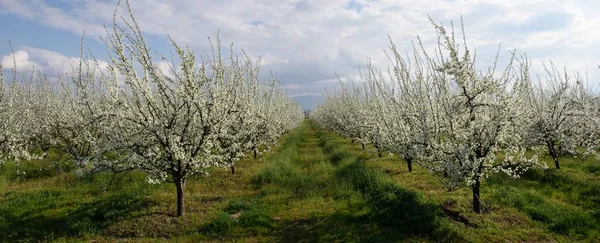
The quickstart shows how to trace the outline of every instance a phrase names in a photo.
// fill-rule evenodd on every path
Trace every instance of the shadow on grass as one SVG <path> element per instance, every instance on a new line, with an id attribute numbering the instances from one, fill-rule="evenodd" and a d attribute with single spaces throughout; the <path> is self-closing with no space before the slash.
<path id="1" fill-rule="evenodd" d="M 46 241 L 62 237 L 91 235 L 101 233 L 106 227 L 120 219 L 130 217 L 133 213 L 150 205 L 150 201 L 146 197 L 148 193 L 146 190 L 131 190 L 124 192 L 114 193 L 97 199 L 89 203 L 81 204 L 70 197 L 75 195 L 67 191 L 51 190 L 43 190 L 39 192 L 11 194 L 0 206 L 0 242 L 9 242 L 24 241 L 29 242 Z"/>
<path id="2" fill-rule="evenodd" d="M 428 208 L 419 203 L 409 209 L 395 208 L 396 211 L 404 211 L 404 213 L 383 215 L 374 213 L 370 208 L 366 214 L 362 210 L 338 211 L 331 214 L 282 220 L 273 216 L 273 211 L 259 198 L 242 200 L 234 200 L 222 211 L 214 216 L 213 220 L 202 227 L 200 232 L 210 239 L 215 240 L 235 241 L 244 239 L 250 235 L 259 235 L 274 242 L 392 242 L 417 241 L 421 242 L 425 240 L 449 242 L 468 242 L 464 238 L 439 228 L 433 212 Z M 390 211 L 394 208 L 388 208 L 381 211 Z M 363 207 L 370 203 L 365 201 Z M 411 209 L 413 213 L 407 212 Z"/>
<path id="3" fill-rule="evenodd" d="M 284 221 L 279 222 L 279 235 L 275 237 L 275 241 L 280 242 L 325 242 L 329 241 L 338 242 L 396 242 L 402 239 L 406 239 L 406 235 L 393 229 L 374 224 L 372 220 L 366 216 L 358 216 L 342 213 L 337 213 L 324 217 L 311 217 L 303 219 Z"/>
<path id="4" fill-rule="evenodd" d="M 587 181 L 579 179 L 574 175 L 571 175 L 559 170 L 529 170 L 523 177 L 526 179 L 536 181 L 542 183 L 542 185 L 549 185 L 555 190 L 559 190 L 568 194 L 571 200 L 572 201 L 584 207 L 594 208 L 596 211 L 600 211 L 600 184 L 596 181 Z"/>
<path id="5" fill-rule="evenodd" d="M 342 231 L 349 237 L 357 237 L 347 240 L 366 242 L 385 242 L 414 239 L 420 241 L 424 239 L 437 241 L 451 242 L 455 241 L 462 242 L 468 241 L 451 230 L 446 230 L 440 220 L 447 216 L 440 207 L 432 204 L 425 203 L 420 194 L 405 189 L 393 182 L 390 177 L 385 175 L 366 165 L 362 156 L 355 155 L 333 141 L 329 140 L 327 135 L 322 131 L 318 131 L 319 144 L 328 155 L 330 162 L 338 167 L 335 175 L 338 183 L 351 188 L 360 194 L 364 200 L 363 206 L 368 209 L 366 214 L 360 217 L 346 216 L 340 218 L 340 215 L 321 221 L 326 223 L 325 230 L 335 228 L 339 226 L 338 222 L 356 224 L 352 229 Z"/>
<path id="6" fill-rule="evenodd" d="M 533 190 L 524 190 L 520 188 L 512 186 L 497 188 L 492 196 L 498 203 L 513 207 L 525 213 L 533 220 L 543 223 L 550 231 L 560 234 L 565 235 L 579 239 L 583 239 L 597 235 L 600 228 L 600 222 L 598 219 L 598 212 L 593 212 L 569 205 L 555 203 L 549 200 L 540 192 Z"/>
<path id="7" fill-rule="evenodd" d="M 361 160 L 356 159 L 340 169 L 337 174 L 338 178 L 346 183 L 362 195 L 365 201 L 364 205 L 369 211 L 364 220 L 376 224 L 380 227 L 395 233 L 384 237 L 396 237 L 392 240 L 415 239 L 427 239 L 437 241 L 467 241 L 456 234 L 448 230 L 444 230 L 440 220 L 446 216 L 441 208 L 432 204 L 425 203 L 420 195 L 414 192 L 405 189 L 397 185 L 387 177 L 382 175 L 373 169 L 366 166 Z"/>
<path id="8" fill-rule="evenodd" d="M 551 231 L 559 234 L 582 239 L 597 235 L 600 230 L 600 186 L 597 182 L 578 179 L 573 175 L 561 170 L 551 169 L 547 170 L 531 170 L 522 175 L 529 183 L 521 183 L 515 182 L 503 176 L 490 177 L 489 184 L 497 187 L 492 196 L 499 203 L 513 207 L 525 213 L 532 219 L 542 223 Z M 555 192 L 560 192 L 568 204 L 560 204 L 548 199 L 547 194 Z"/>
<path id="9" fill-rule="evenodd" d="M 242 240 L 249 236 L 260 236 L 260 240 L 283 242 L 399 242 L 411 241 L 464 242 L 468 241 L 450 229 L 442 222 L 447 217 L 440 207 L 426 203 L 419 194 L 405 189 L 394 183 L 390 177 L 366 166 L 358 156 L 316 131 L 317 143 L 324 153 L 326 160 L 317 155 L 305 157 L 298 156 L 298 151 L 313 144 L 303 144 L 297 143 L 273 157 L 276 163 L 269 164 L 256 177 L 254 181 L 258 188 L 277 188 L 251 198 L 230 201 L 224 209 L 213 216 L 213 220 L 203 226 L 199 233 L 213 240 L 235 241 Z M 293 209 L 281 219 L 272 215 L 284 215 L 286 209 L 264 198 L 271 193 L 281 193 L 288 200 L 301 200 L 309 197 L 333 199 L 340 207 L 332 211 L 324 210 L 316 210 L 311 212 L 302 212 L 300 217 Z M 308 137 L 300 142 L 312 141 L 312 137 Z M 297 196 L 299 191 L 305 192 L 306 196 Z M 314 210 L 310 206 L 305 210 Z M 310 165 L 305 168 L 301 165 Z"/>

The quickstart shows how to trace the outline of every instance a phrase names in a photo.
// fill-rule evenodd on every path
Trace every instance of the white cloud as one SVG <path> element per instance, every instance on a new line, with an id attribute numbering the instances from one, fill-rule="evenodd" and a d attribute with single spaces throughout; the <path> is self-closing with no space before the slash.
<path id="1" fill-rule="evenodd" d="M 43 49 L 26 46 L 22 46 L 14 53 L 14 57 L 16 64 L 16 69 L 20 72 L 33 70 L 34 66 L 36 71 L 41 71 L 51 76 L 62 75 L 66 74 L 78 68 L 80 63 L 80 57 L 69 57 L 56 52 Z M 2 57 L 2 65 L 4 70 L 9 70 L 14 66 L 13 61 L 13 54 L 10 54 Z M 99 68 L 102 70 L 106 70 L 108 66 L 108 62 L 99 59 L 93 68 Z"/>
<path id="2" fill-rule="evenodd" d="M 1 64 L 3 69 L 10 70 L 14 69 L 19 72 L 28 71 L 32 71 L 36 66 L 39 71 L 41 67 L 34 62 L 30 60 L 28 52 L 23 50 L 18 50 L 12 54 L 2 57 L 0 64 Z"/>
<path id="3" fill-rule="evenodd" d="M 156 64 L 156 65 L 158 68 L 162 73 L 164 75 L 171 78 L 175 78 L 175 74 L 172 67 L 171 66 L 173 65 L 165 61 L 161 61 Z"/>
<path id="4" fill-rule="evenodd" d="M 570 63 L 569 68 L 580 69 L 596 67 L 597 57 L 600 52 L 600 16 L 596 14 L 600 4 L 595 1 L 571 0 L 408 0 L 404 1 L 390 0 L 357 0 L 353 5 L 347 0 L 333 0 L 329 1 L 309 0 L 286 1 L 254 0 L 238 1 L 230 0 L 182 1 L 136 0 L 130 3 L 144 33 L 163 37 L 169 35 L 180 44 L 187 42 L 197 54 L 209 48 L 206 36 L 214 36 L 220 30 L 223 46 L 228 48 L 229 42 L 235 42 L 236 50 L 243 49 L 252 57 L 263 56 L 263 70 L 270 70 L 287 86 L 290 94 L 317 93 L 336 84 L 325 80 L 337 80 L 335 72 L 344 78 L 356 79 L 358 66 L 363 66 L 368 57 L 383 68 L 389 63 L 383 51 L 389 46 L 388 34 L 400 50 L 411 50 L 416 35 L 420 35 L 426 46 L 431 47 L 436 38 L 435 32 L 429 21 L 429 15 L 438 23 L 453 20 L 458 29 L 459 16 L 463 14 L 469 46 L 478 49 L 478 58 L 482 67 L 490 64 L 500 43 L 502 46 L 501 57 L 507 57 L 509 49 L 517 49 L 518 53 L 527 52 L 535 61 L 553 59 Z M 101 36 L 105 34 L 102 25 L 110 25 L 116 0 L 62 0 L 58 1 L 26 0 L 20 1 L 0 0 L 0 13 L 17 15 L 53 28 L 68 30 L 79 35 L 84 28 L 90 36 Z M 54 71 L 75 60 L 54 55 L 53 62 L 41 61 Z M 119 15 L 126 14 L 121 7 Z M 164 72 L 166 66 L 159 63 Z M 33 50 L 26 51 L 33 56 Z"/>

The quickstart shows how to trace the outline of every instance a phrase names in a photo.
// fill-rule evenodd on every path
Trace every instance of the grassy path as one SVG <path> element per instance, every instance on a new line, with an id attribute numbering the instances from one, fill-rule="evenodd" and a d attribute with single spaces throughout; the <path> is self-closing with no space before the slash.
<path id="1" fill-rule="evenodd" d="M 427 203 L 418 195 L 395 184 L 390 177 L 366 166 L 362 159 L 331 139 L 330 135 L 317 129 L 308 122 L 301 127 L 300 133 L 296 137 L 292 136 L 294 143 L 286 143 L 285 150 L 277 154 L 275 159 L 257 174 L 256 181 L 261 189 L 261 200 L 270 211 L 265 219 L 271 220 L 269 230 L 262 231 L 264 235 L 259 234 L 260 241 L 297 242 L 386 242 L 435 240 L 454 241 L 466 241 L 459 236 L 441 227 L 438 218 L 444 215 L 442 211 Z M 253 225 L 244 225 L 241 235 L 251 233 L 243 230 L 251 229 Z"/>
<path id="2" fill-rule="evenodd" d="M 471 193 L 467 188 L 452 192 L 446 192 L 438 181 L 423 168 L 414 164 L 413 173 L 408 173 L 406 165 L 401 158 L 394 156 L 386 156 L 378 158 L 376 150 L 370 146 L 363 150 L 360 144 L 352 143 L 347 139 L 332 133 L 328 133 L 330 139 L 362 158 L 366 165 L 392 178 L 395 184 L 408 189 L 423 196 L 425 201 L 443 210 L 446 216 L 439 219 L 444 227 L 473 242 L 600 242 L 600 187 L 598 169 L 600 165 L 594 158 L 582 159 L 565 156 L 561 158 L 563 166 L 561 170 L 549 169 L 545 171 L 539 170 L 530 171 L 518 179 L 514 180 L 502 175 L 493 176 L 484 183 L 482 194 L 485 210 L 483 214 L 472 213 L 470 200 Z M 541 159 L 551 165 L 551 158 L 542 155 Z"/>
<path id="3" fill-rule="evenodd" d="M 575 242 L 599 242 L 600 190 L 597 161 L 564 160 L 562 171 L 533 172 L 516 181 L 494 176 L 484 184 L 482 194 L 486 209 L 482 215 L 471 213 L 470 192 L 466 190 L 447 193 L 427 171 L 416 165 L 410 174 L 401 159 L 390 155 L 379 158 L 372 147 L 362 150 L 361 145 L 317 127 L 307 121 L 302 126 L 283 137 L 279 145 L 258 159 L 246 158 L 237 163 L 235 176 L 227 169 L 215 168 L 210 171 L 210 177 L 191 177 L 186 186 L 186 216 L 175 218 L 175 188 L 172 184 L 148 185 L 142 172 L 121 175 L 101 174 L 79 178 L 73 172 L 49 173 L 36 172 L 43 164 L 30 164 L 20 169 L 30 169 L 26 178 L 18 177 L 10 166 L 0 167 L 0 242 L 87 242 L 91 241 L 104 242 L 126 241 L 131 242 Z"/>
<path id="4" fill-rule="evenodd" d="M 330 135 L 307 122 L 295 133 L 290 135 L 277 152 L 267 159 L 263 168 L 254 176 L 253 183 L 260 191 L 251 197 L 246 197 L 225 206 L 221 216 L 210 224 L 209 238 L 227 241 L 258 242 L 385 242 L 429 241 L 464 242 L 463 238 L 449 230 L 443 228 L 438 219 L 444 216 L 442 211 L 431 204 L 426 203 L 421 196 L 395 184 L 390 177 L 367 166 L 361 158 L 331 139 Z"/>

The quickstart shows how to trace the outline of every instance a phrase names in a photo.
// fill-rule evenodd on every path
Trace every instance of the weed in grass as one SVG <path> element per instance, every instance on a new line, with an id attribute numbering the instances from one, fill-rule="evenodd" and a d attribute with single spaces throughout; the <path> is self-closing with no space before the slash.
<path id="1" fill-rule="evenodd" d="M 271 215 L 271 211 L 268 206 L 264 204 L 260 198 L 253 198 L 248 200 L 238 199 L 230 201 L 228 206 L 224 209 L 232 218 L 236 219 L 237 223 L 241 226 L 247 228 L 261 228 L 259 227 L 269 228 L 274 227 L 270 215 Z"/>
<path id="2" fill-rule="evenodd" d="M 105 197 L 100 198 L 90 203 L 85 204 L 69 214 L 68 224 L 72 234 L 80 234 L 92 233 L 96 234 L 98 233 L 109 225 L 121 219 L 128 218 L 147 207 L 151 206 L 151 202 L 147 198 L 149 191 L 141 189 L 135 190 L 127 190 L 122 192 L 111 194 Z"/>

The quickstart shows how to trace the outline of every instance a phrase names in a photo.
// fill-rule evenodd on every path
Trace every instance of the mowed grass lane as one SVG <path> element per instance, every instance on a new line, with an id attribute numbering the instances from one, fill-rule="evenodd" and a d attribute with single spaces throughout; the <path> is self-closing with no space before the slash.
<path id="1" fill-rule="evenodd" d="M 368 145 L 364 151 L 361 145 L 334 133 L 328 133 L 329 138 L 346 148 L 363 159 L 367 166 L 387 175 L 398 185 L 424 196 L 426 201 L 442 209 L 447 216 L 443 221 L 460 236 L 474 242 L 600 242 L 600 161 L 593 157 L 579 158 L 565 155 L 560 158 L 562 167 L 559 171 L 552 168 L 553 162 L 549 156 L 543 156 L 539 158 L 551 167 L 546 170 L 532 170 L 516 180 L 503 175 L 494 175 L 482 184 L 482 197 L 484 205 L 484 213 L 478 214 L 472 212 L 471 191 L 466 188 L 451 192 L 446 192 L 440 183 L 424 168 L 413 164 L 413 172 L 409 173 L 405 162 L 396 156 L 387 154 L 382 158 L 378 158 L 376 149 Z"/>
<path id="2" fill-rule="evenodd" d="M 127 241 L 132 242 L 427 242 L 547 242 L 600 241 L 598 234 L 599 194 L 597 161 L 565 158 L 563 170 L 533 171 L 517 181 L 500 176 L 491 177 L 481 188 L 485 209 L 483 214 L 472 214 L 469 189 L 447 193 L 427 171 L 415 164 L 413 173 L 408 173 L 404 161 L 394 156 L 379 158 L 372 147 L 362 150 L 360 145 L 316 126 L 307 120 L 302 126 L 283 137 L 278 146 L 258 159 L 246 158 L 236 163 L 236 174 L 232 175 L 228 169 L 213 168 L 209 177 L 192 177 L 186 184 L 186 216 L 175 218 L 175 188 L 172 184 L 148 185 L 140 172 L 116 175 L 108 173 L 79 177 L 65 169 L 47 169 L 52 159 L 59 160 L 61 155 L 53 154 L 45 161 L 36 161 L 23 164 L 18 168 L 29 176 L 16 176 L 16 168 L 9 165 L 0 169 L 0 242 L 32 241 L 87 242 L 94 240 L 101 242 Z"/>

